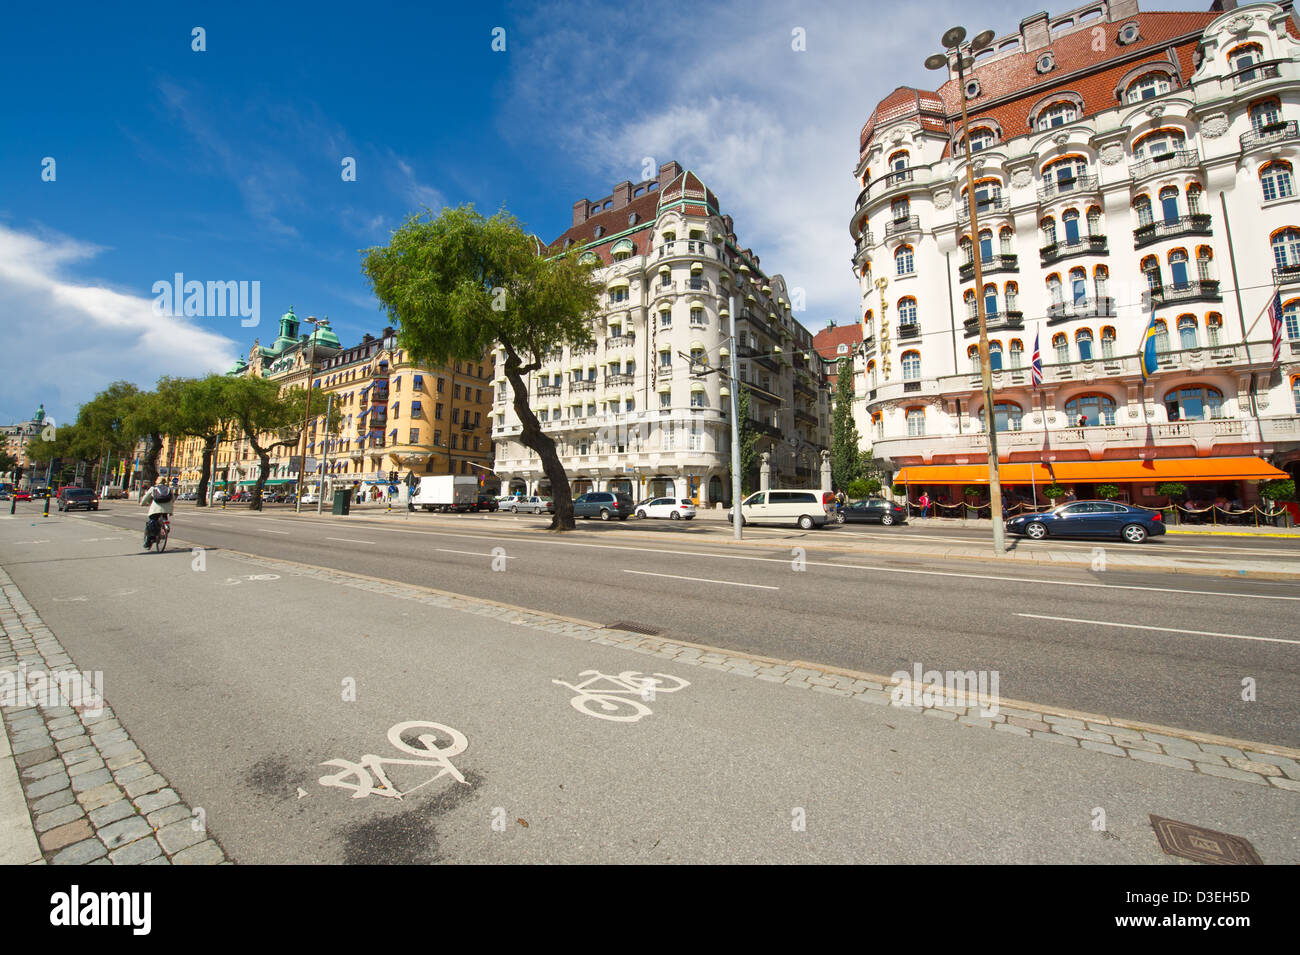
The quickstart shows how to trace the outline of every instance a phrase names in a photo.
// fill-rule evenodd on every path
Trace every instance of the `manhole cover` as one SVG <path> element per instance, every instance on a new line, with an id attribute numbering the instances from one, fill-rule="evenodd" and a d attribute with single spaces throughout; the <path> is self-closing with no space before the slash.
<path id="1" fill-rule="evenodd" d="M 1263 865 L 1262 861 L 1253 847 L 1245 838 L 1150 814 L 1150 820 L 1162 849 L 1167 854 L 1182 857 L 1209 864 L 1232 865 Z"/>
<path id="2" fill-rule="evenodd" d="M 605 629 L 628 631 L 645 635 L 658 635 L 662 632 L 661 629 L 642 624 L 625 621 L 620 621 L 605 625 Z"/>

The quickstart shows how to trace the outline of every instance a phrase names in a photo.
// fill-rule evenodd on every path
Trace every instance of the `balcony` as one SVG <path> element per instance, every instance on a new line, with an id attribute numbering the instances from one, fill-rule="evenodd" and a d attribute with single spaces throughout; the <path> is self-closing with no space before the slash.
<path id="1" fill-rule="evenodd" d="M 1094 175 L 1084 175 L 1072 178 L 1049 180 L 1038 190 L 1038 197 L 1040 202 L 1046 202 L 1067 195 L 1072 195 L 1080 193 L 1098 193 L 1098 177 Z"/>
<path id="2" fill-rule="evenodd" d="M 993 198 L 982 201 L 977 201 L 976 210 L 978 215 L 982 216 L 1005 212 L 1010 206 L 1009 199 L 1001 194 Z M 957 221 L 962 222 L 969 220 L 970 216 L 969 202 L 963 202 L 959 207 L 957 213 Z"/>
<path id="3" fill-rule="evenodd" d="M 907 217 L 893 220 L 886 223 L 885 232 L 886 238 L 911 232 L 920 232 L 919 217 L 915 215 L 912 215 Z"/>
<path id="4" fill-rule="evenodd" d="M 1211 235 L 1211 216 L 1207 214 L 1193 214 L 1146 224 L 1134 230 L 1134 249 L 1140 249 L 1160 240 L 1185 235 Z"/>
<path id="5" fill-rule="evenodd" d="M 855 259 L 868 252 L 874 243 L 873 237 L 871 232 L 865 232 L 857 239 L 856 246 Z"/>
<path id="6" fill-rule="evenodd" d="M 1149 299 L 1152 307 L 1196 301 L 1222 302 L 1218 280 L 1199 280 L 1176 286 L 1157 287 L 1144 295 L 1144 299 Z"/>
<path id="7" fill-rule="evenodd" d="M 595 390 L 596 384 L 595 380 L 591 379 L 575 379 L 570 382 L 570 389 L 571 393 L 591 392 Z"/>
<path id="8" fill-rule="evenodd" d="M 1245 152 L 1258 147 L 1300 140 L 1300 125 L 1295 120 L 1265 124 L 1240 135 L 1241 152 Z"/>
<path id="9" fill-rule="evenodd" d="M 906 191 L 917 185 L 927 185 L 931 180 L 931 169 L 927 166 L 915 166 L 904 169 L 891 170 L 867 184 L 860 194 L 859 198 L 863 204 L 876 202 L 893 193 Z"/>
<path id="10" fill-rule="evenodd" d="M 754 419 L 750 419 L 750 426 L 757 432 L 775 438 L 781 438 L 782 434 L 781 429 L 777 426 L 764 421 Z"/>
<path id="11" fill-rule="evenodd" d="M 1272 270 L 1273 282 L 1277 286 L 1288 285 L 1296 285 L 1300 284 L 1300 263 L 1275 268 Z"/>
<path id="12" fill-rule="evenodd" d="M 607 374 L 604 376 L 605 387 L 628 387 L 633 385 L 635 381 L 635 374 Z"/>
<path id="13" fill-rule="evenodd" d="M 817 393 L 815 389 L 808 383 L 801 378 L 796 376 L 794 383 L 795 391 L 802 393 L 810 397 L 815 397 Z"/>
<path id="14" fill-rule="evenodd" d="M 1067 237 L 1064 241 L 1055 242 L 1040 248 L 1041 266 L 1047 266 L 1063 259 L 1086 254 L 1108 254 L 1108 244 L 1107 237 L 1103 235 L 1090 235 L 1077 237 L 1072 240 Z"/>
<path id="15" fill-rule="evenodd" d="M 817 417 L 803 410 L 796 410 L 794 413 L 795 420 L 815 427 L 818 423 Z"/>
<path id="16" fill-rule="evenodd" d="M 537 397 L 558 397 L 561 393 L 561 386 L 557 385 L 538 385 L 536 391 Z"/>
<path id="17" fill-rule="evenodd" d="M 1004 272 L 1018 272 L 1018 256 L 1011 254 L 997 254 L 981 258 L 981 268 L 982 276 Z M 974 261 L 959 265 L 959 279 L 964 282 L 972 280 L 974 276 Z"/>
<path id="18" fill-rule="evenodd" d="M 1052 325 L 1075 319 L 1117 316 L 1114 298 L 1104 297 L 1102 298 L 1085 298 L 1070 302 L 1057 302 L 1050 305 L 1047 310 L 1047 324 Z"/>
<path id="19" fill-rule="evenodd" d="M 1278 65 L 1288 61 L 1279 59 L 1261 62 L 1236 71 L 1230 75 L 1232 79 L 1234 88 L 1239 88 L 1244 85 L 1264 79 L 1273 79 L 1279 76 Z"/>
<path id="20" fill-rule="evenodd" d="M 900 323 L 897 328 L 897 337 L 902 340 L 920 337 L 920 332 L 919 323 L 914 322 L 908 323 Z"/>
<path id="21" fill-rule="evenodd" d="M 752 357 L 758 364 L 774 372 L 778 372 L 780 368 L 778 361 L 772 357 L 767 355 L 756 355 Z"/>
<path id="22" fill-rule="evenodd" d="M 1199 155 L 1193 150 L 1182 149 L 1161 154 L 1133 163 L 1130 168 L 1131 179 L 1136 182 L 1151 176 L 1161 174 L 1180 169 L 1193 169 L 1200 165 Z"/>
<path id="23" fill-rule="evenodd" d="M 988 331 L 1003 330 L 1018 330 L 1023 329 L 1023 312 L 1019 310 L 1009 310 L 1002 312 L 986 314 L 986 327 Z M 964 320 L 965 338 L 977 337 L 979 333 L 978 315 Z"/>
<path id="24" fill-rule="evenodd" d="M 635 335 L 631 334 L 621 335 L 608 336 L 605 340 L 605 345 L 607 350 L 619 348 L 632 347 L 635 342 Z"/>
<path id="25" fill-rule="evenodd" d="M 596 348 L 594 343 L 590 345 L 575 347 L 571 350 L 572 357 L 576 358 L 595 354 Z"/>

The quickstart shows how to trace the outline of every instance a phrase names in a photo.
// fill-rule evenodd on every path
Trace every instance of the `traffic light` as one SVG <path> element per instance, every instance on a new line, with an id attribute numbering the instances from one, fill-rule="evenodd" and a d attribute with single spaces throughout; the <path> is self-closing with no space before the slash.
<path id="1" fill-rule="evenodd" d="M 389 483 L 396 483 L 398 479 L 397 471 L 389 471 Z"/>

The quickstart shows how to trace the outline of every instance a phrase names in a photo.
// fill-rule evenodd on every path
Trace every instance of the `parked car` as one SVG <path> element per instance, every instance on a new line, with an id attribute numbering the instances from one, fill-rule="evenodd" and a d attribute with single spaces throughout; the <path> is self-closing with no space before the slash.
<path id="1" fill-rule="evenodd" d="M 494 512 L 499 509 L 499 505 L 495 496 L 490 494 L 479 494 L 476 498 L 475 502 L 471 508 L 472 512 Z"/>
<path id="2" fill-rule="evenodd" d="M 682 499 L 669 497 L 662 497 L 643 502 L 635 506 L 635 514 L 639 519 L 654 518 L 665 518 L 675 520 L 690 520 L 696 516 L 696 510 L 694 502 L 687 498 Z"/>
<path id="3" fill-rule="evenodd" d="M 837 516 L 837 522 L 848 523 L 878 523 L 887 526 L 903 523 L 907 520 L 907 510 L 903 505 L 880 498 L 874 498 L 852 502 L 842 509 Z M 844 519 L 839 522 L 839 515 Z"/>
<path id="4" fill-rule="evenodd" d="M 320 498 L 318 493 L 314 491 L 307 491 L 302 496 L 302 504 L 307 505 L 314 505 L 320 503 Z"/>
<path id="5" fill-rule="evenodd" d="M 573 503 L 573 512 L 575 517 L 591 518 L 598 517 L 603 521 L 614 519 L 627 520 L 634 512 L 634 503 L 629 495 L 616 492 L 588 492 L 579 496 Z"/>
<path id="6" fill-rule="evenodd" d="M 755 492 L 741 502 L 742 524 L 793 524 L 805 530 L 824 526 L 829 518 L 825 501 L 831 495 L 811 490 L 770 490 Z M 733 513 L 728 511 L 728 523 L 733 521 Z"/>
<path id="7" fill-rule="evenodd" d="M 32 491 L 19 489 L 13 493 L 13 499 L 16 501 L 28 501 L 32 500 Z"/>
<path id="8" fill-rule="evenodd" d="M 550 497 L 533 496 L 529 497 L 520 497 L 512 499 L 508 509 L 512 513 L 554 513 L 553 501 Z"/>
<path id="9" fill-rule="evenodd" d="M 98 510 L 99 502 L 98 496 L 91 490 L 86 488 L 65 488 L 59 493 L 58 510 L 63 511 L 69 511 L 79 508 L 87 510 Z"/>
<path id="10" fill-rule="evenodd" d="M 1049 537 L 1116 537 L 1131 543 L 1141 543 L 1149 537 L 1166 534 L 1166 529 L 1160 512 L 1136 506 L 1098 500 L 1068 502 L 1046 512 L 1017 515 L 1005 522 L 1007 532 L 1039 540 Z"/>

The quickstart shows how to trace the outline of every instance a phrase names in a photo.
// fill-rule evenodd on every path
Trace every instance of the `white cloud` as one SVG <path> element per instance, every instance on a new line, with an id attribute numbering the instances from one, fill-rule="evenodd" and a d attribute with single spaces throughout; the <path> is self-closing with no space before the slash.
<path id="1" fill-rule="evenodd" d="M 70 275 L 74 268 L 94 258 L 102 249 L 66 236 L 25 234 L 0 223 L 0 301 L 4 302 L 7 345 L 0 353 L 0 407 L 7 415 L 29 414 L 41 401 L 58 422 L 72 421 L 78 406 L 114 380 L 125 379 L 147 389 L 162 375 L 195 376 L 227 369 L 241 350 L 232 339 L 187 320 L 154 315 L 152 298 L 124 293 Z M 238 335 L 238 317 L 192 320 L 234 323 Z"/>

